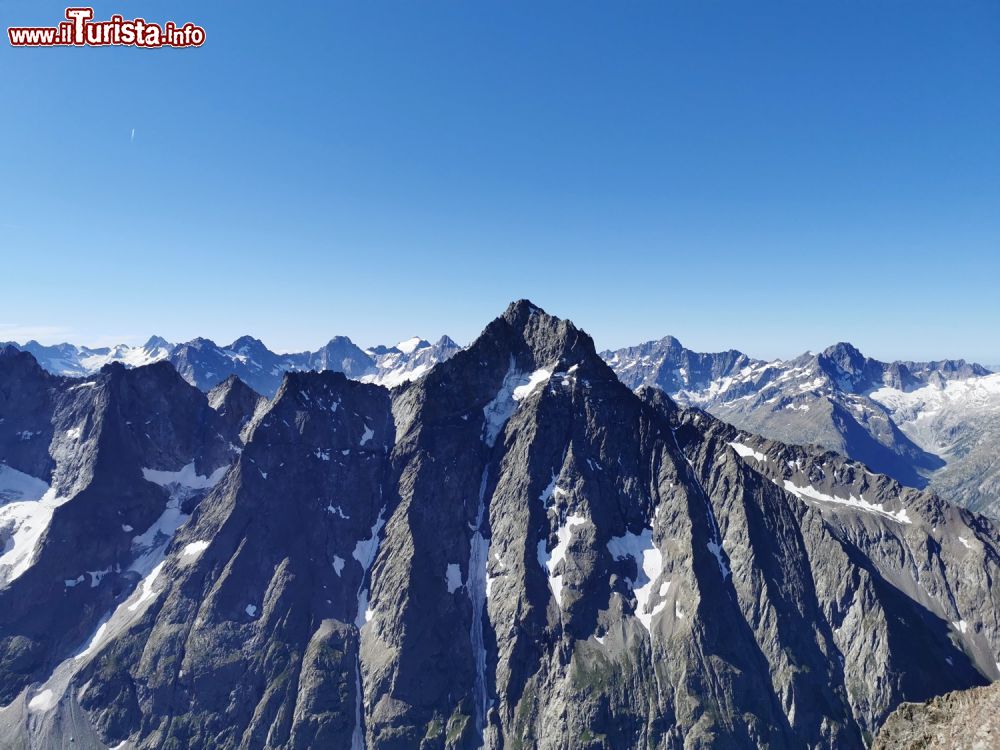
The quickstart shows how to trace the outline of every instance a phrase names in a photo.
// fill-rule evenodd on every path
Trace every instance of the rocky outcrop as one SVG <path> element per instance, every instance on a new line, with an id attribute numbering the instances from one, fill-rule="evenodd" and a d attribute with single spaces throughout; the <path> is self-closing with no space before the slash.
<path id="1" fill-rule="evenodd" d="M 210 407 L 216 411 L 226 425 L 229 434 L 239 435 L 243 437 L 244 432 L 259 409 L 264 408 L 267 400 L 241 381 L 236 375 L 232 375 L 209 391 L 207 397 Z"/>
<path id="2" fill-rule="evenodd" d="M 989 750 L 1000 746 L 1000 682 L 989 686 L 947 693 L 922 703 L 904 703 L 892 713 L 879 733 L 872 750 Z"/>

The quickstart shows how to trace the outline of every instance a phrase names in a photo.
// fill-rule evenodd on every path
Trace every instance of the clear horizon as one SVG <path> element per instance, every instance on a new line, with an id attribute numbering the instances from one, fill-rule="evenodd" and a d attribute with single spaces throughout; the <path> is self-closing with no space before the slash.
<path id="1" fill-rule="evenodd" d="M 957 358 L 1000 365 L 1000 189 L 999 4 L 849 0 L 838 4 L 637 2 L 622 6 L 591 2 L 418 5 L 410 3 L 160 3 L 132 0 L 128 15 L 202 24 L 208 41 L 198 50 L 20 49 L 0 44 L 0 92 L 10 112 L 0 125 L 5 176 L 0 188 L 4 283 L 0 304 L 0 340 L 101 345 L 141 343 L 154 333 L 174 342 L 203 336 L 224 344 L 248 333 L 278 351 L 314 350 L 334 335 L 346 335 L 363 347 L 419 336 L 468 342 L 513 299 L 526 297 L 589 332 L 602 350 L 673 335 L 696 352 L 735 348 L 762 359 L 787 358 L 844 340 L 880 360 Z M 1 14 L 7 25 L 47 24 L 61 19 L 66 6 L 45 0 L 10 0 Z M 97 19 L 122 10 L 121 3 L 95 3 Z M 302 27 L 322 30 L 322 41 L 302 43 Z"/>

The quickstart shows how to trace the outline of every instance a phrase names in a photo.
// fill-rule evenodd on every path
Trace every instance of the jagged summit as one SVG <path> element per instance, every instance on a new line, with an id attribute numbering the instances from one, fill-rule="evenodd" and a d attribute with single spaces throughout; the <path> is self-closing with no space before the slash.
<path id="1" fill-rule="evenodd" d="M 248 335 L 244 335 L 235 340 L 226 348 L 230 350 L 244 355 L 255 354 L 262 352 L 270 352 L 260 339 Z"/>
<path id="2" fill-rule="evenodd" d="M 856 362 L 862 362 L 867 359 L 854 345 L 848 342 L 838 342 L 823 350 L 822 355 L 832 359 L 845 360 Z"/>
<path id="3" fill-rule="evenodd" d="M 220 392 L 227 391 L 233 388 L 250 388 L 235 374 L 231 374 L 223 381 L 209 392 L 209 394 Z"/>
<path id="4" fill-rule="evenodd" d="M 220 406 L 235 399 L 240 400 L 251 399 L 255 401 L 261 396 L 240 379 L 237 375 L 233 374 L 228 377 L 210 390 L 207 394 L 207 400 L 213 409 L 219 410 Z"/>
<path id="5" fill-rule="evenodd" d="M 197 337 L 188 341 L 178 345 L 179 347 L 184 348 L 204 349 L 209 348 L 216 348 L 217 346 L 213 340 L 205 337 Z"/>
<path id="6" fill-rule="evenodd" d="M 357 381 L 348 379 L 344 373 L 336 371 L 291 371 L 284 373 L 282 383 L 272 400 L 274 404 L 283 399 L 293 399 L 305 397 L 307 400 L 312 390 L 328 391 L 332 388 L 337 390 L 354 385 L 358 385 Z"/>
<path id="7" fill-rule="evenodd" d="M 561 370 L 575 365 L 587 366 L 589 370 L 606 375 L 612 374 L 597 353 L 593 340 L 570 320 L 555 317 L 525 298 L 511 303 L 502 314 L 489 325 L 480 337 L 470 346 L 470 350 L 489 345 L 494 337 L 504 338 L 515 356 L 526 353 L 535 367 L 553 366 Z"/>
<path id="8" fill-rule="evenodd" d="M 30 361 L 35 363 L 36 366 L 39 366 L 36 358 L 31 353 L 22 350 L 12 344 L 4 344 L 0 346 L 0 359 L 14 361 L 16 360 L 24 362 Z"/>
<path id="9" fill-rule="evenodd" d="M 186 387 L 191 387 L 180 376 L 177 370 L 168 362 L 161 360 L 138 367 L 130 368 L 120 361 L 111 361 L 101 367 L 97 374 L 104 376 L 109 376 L 113 379 L 119 379 L 128 375 L 135 381 L 157 379 L 163 383 L 182 384 Z"/>
<path id="10" fill-rule="evenodd" d="M 458 344 L 450 337 L 446 335 L 442 335 L 434 344 L 435 347 L 443 348 L 456 349 L 460 348 Z"/>
<path id="11" fill-rule="evenodd" d="M 820 369 L 831 376 L 841 388 L 852 393 L 860 393 L 882 384 L 887 368 L 886 364 L 867 357 L 851 344 L 842 342 L 827 348 L 816 358 Z"/>
<path id="12" fill-rule="evenodd" d="M 247 426 L 261 404 L 265 399 L 241 380 L 235 375 L 230 375 L 227 379 L 212 389 L 207 395 L 208 403 L 220 416 L 228 426 L 230 434 L 238 435 L 244 440 L 243 430 Z"/>
<path id="13" fill-rule="evenodd" d="M 432 381 L 454 381 L 456 377 L 463 377 L 471 381 L 486 377 L 491 381 L 516 371 L 527 376 L 535 370 L 544 370 L 548 372 L 563 371 L 575 366 L 592 374 L 615 378 L 597 353 L 592 339 L 569 320 L 551 315 L 527 300 L 519 300 L 510 304 L 501 315 L 491 321 L 470 345 L 429 372 Z M 434 346 L 457 347 L 453 340 L 444 336 Z"/>
<path id="14" fill-rule="evenodd" d="M 829 360 L 845 371 L 859 372 L 868 367 L 884 364 L 865 355 L 855 346 L 848 342 L 838 342 L 826 348 L 818 355 L 819 359 Z"/>
<path id="15" fill-rule="evenodd" d="M 153 335 L 144 343 L 143 348 L 150 349 L 154 349 L 160 347 L 169 347 L 173 345 L 162 337 L 157 335 Z"/>
<path id="16" fill-rule="evenodd" d="M 664 347 L 670 349 L 682 349 L 684 348 L 679 339 L 671 335 L 666 335 L 657 342 Z"/>
<path id="17" fill-rule="evenodd" d="M 353 341 L 349 336 L 338 335 L 333 337 L 327 342 L 326 346 L 331 347 L 347 345 L 351 346 L 355 345 Z"/>
<path id="18" fill-rule="evenodd" d="M 521 320 L 534 314 L 539 314 L 548 315 L 544 310 L 527 299 L 523 298 L 511 302 L 500 316 L 513 325 L 516 325 L 515 320 Z"/>

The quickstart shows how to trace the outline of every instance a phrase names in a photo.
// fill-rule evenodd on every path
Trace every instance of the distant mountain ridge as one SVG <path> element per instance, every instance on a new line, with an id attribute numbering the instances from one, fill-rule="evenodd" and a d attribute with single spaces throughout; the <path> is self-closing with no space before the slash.
<path id="1" fill-rule="evenodd" d="M 934 488 L 956 503 L 987 514 L 1000 515 L 1000 461 L 996 457 L 1000 436 L 1000 377 L 981 365 L 961 360 L 883 362 L 866 356 L 850 343 L 839 342 L 819 353 L 808 352 L 793 359 L 764 361 L 735 350 L 701 354 L 687 349 L 672 336 L 601 354 L 628 387 L 656 386 L 685 406 L 697 406 L 743 429 L 790 443 L 820 445 L 861 461 L 909 486 Z"/>
<path id="2" fill-rule="evenodd" d="M 364 351 L 345 336 L 336 336 L 318 350 L 298 353 L 280 354 L 272 351 L 260 340 L 250 336 L 242 336 L 227 346 L 221 346 L 209 339 L 200 337 L 184 343 L 174 344 L 154 335 L 142 346 L 119 345 L 114 347 L 92 348 L 65 343 L 47 346 L 32 340 L 22 345 L 15 342 L 6 344 L 31 353 L 43 368 L 52 374 L 76 377 L 92 375 L 108 364 L 117 362 L 131 368 L 165 360 L 170 361 L 186 381 L 207 392 L 234 374 L 258 392 L 269 397 L 275 394 L 285 373 L 291 371 L 328 371 L 341 372 L 353 379 L 382 384 L 391 387 L 421 376 L 435 364 L 449 358 L 462 348 L 446 335 L 433 343 L 415 336 L 394 346 L 376 346 Z"/>
<path id="3" fill-rule="evenodd" d="M 635 388 L 642 384 L 655 385 L 665 390 L 675 389 L 693 395 L 710 388 L 712 381 L 731 376 L 735 381 L 724 389 L 730 401 L 744 394 L 745 389 L 730 390 L 732 386 L 745 383 L 754 375 L 770 371 L 772 375 L 787 372 L 789 368 L 814 362 L 820 372 L 833 380 L 840 390 L 858 394 L 883 386 L 906 390 L 948 380 L 987 376 L 994 373 L 988 368 L 962 359 L 925 362 L 904 361 L 884 362 L 865 356 L 851 343 L 839 342 L 816 354 L 809 352 L 790 360 L 765 360 L 752 358 L 744 353 L 733 349 L 715 353 L 699 353 L 686 348 L 672 336 L 621 349 L 604 351 L 600 355 L 616 369 L 625 384 Z M 753 382 L 760 383 L 761 378 L 753 378 Z"/>

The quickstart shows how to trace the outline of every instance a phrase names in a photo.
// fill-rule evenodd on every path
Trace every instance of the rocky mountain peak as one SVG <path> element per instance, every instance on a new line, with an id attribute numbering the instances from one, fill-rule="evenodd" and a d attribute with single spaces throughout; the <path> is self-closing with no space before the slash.
<path id="1" fill-rule="evenodd" d="M 337 335 L 330 339 L 325 346 L 328 348 L 334 347 L 355 346 L 353 340 L 347 336 Z"/>
<path id="2" fill-rule="evenodd" d="M 367 399 L 387 399 L 386 390 L 380 387 L 350 379 L 342 372 L 328 370 L 323 372 L 303 371 L 293 371 L 285 374 L 280 387 L 266 409 L 258 411 L 248 428 L 250 439 L 262 443 L 258 436 L 261 427 L 277 429 L 279 433 L 307 435 L 304 424 L 310 420 L 335 430 L 337 423 L 348 421 L 350 417 L 341 409 L 346 399 L 357 399 L 360 404 Z M 354 406 L 352 413 L 357 418 L 358 407 Z M 276 421 L 281 423 L 282 427 L 275 427 Z"/>
<path id="3" fill-rule="evenodd" d="M 864 355 L 854 345 L 844 342 L 840 342 L 824 350 L 816 359 L 821 370 L 834 380 L 838 387 L 847 392 L 860 393 L 881 383 L 885 370 L 885 365 Z"/>
<path id="4" fill-rule="evenodd" d="M 849 342 L 842 341 L 834 344 L 823 350 L 822 355 L 835 360 L 840 361 L 849 360 L 859 362 L 863 362 L 866 358 L 857 347 Z"/>
<path id="5" fill-rule="evenodd" d="M 343 372 L 350 377 L 358 378 L 373 371 L 375 366 L 375 362 L 372 356 L 359 348 L 348 336 L 336 336 L 331 339 L 318 351 L 314 353 L 303 355 L 307 360 L 308 369 L 321 370 L 331 369 Z"/>
<path id="6" fill-rule="evenodd" d="M 236 375 L 232 374 L 209 391 L 207 395 L 210 404 L 215 408 L 215 404 L 229 398 L 235 394 L 251 394 L 259 396 L 256 392 Z"/>
<path id="7" fill-rule="evenodd" d="M 658 343 L 661 348 L 675 351 L 684 349 L 682 343 L 675 337 L 671 335 L 667 335 L 659 340 Z"/>
<path id="8" fill-rule="evenodd" d="M 510 304 L 503 314 L 487 327 L 481 337 L 469 348 L 473 350 L 491 345 L 494 337 L 499 336 L 517 359 L 519 367 L 532 369 L 553 366 L 563 369 L 576 365 L 596 374 L 614 378 L 613 374 L 597 353 L 594 343 L 590 336 L 578 328 L 569 320 L 555 317 L 527 300 L 519 300 Z"/>
<path id="9" fill-rule="evenodd" d="M 446 335 L 442 335 L 434 344 L 435 347 L 447 349 L 459 349 L 460 347 L 453 339 Z"/>
<path id="10" fill-rule="evenodd" d="M 222 418 L 229 428 L 230 434 L 240 435 L 255 413 L 263 397 L 246 384 L 235 375 L 232 375 L 211 390 L 207 395 L 208 403 Z"/>
<path id="11" fill-rule="evenodd" d="M 267 351 L 267 348 L 261 340 L 248 335 L 244 335 L 237 339 L 227 347 L 228 350 L 247 355 L 254 353 Z"/>
<path id="12" fill-rule="evenodd" d="M 116 377 L 121 377 L 126 372 L 126 367 L 120 361 L 112 361 L 102 366 L 99 371 L 99 374 L 109 376 L 113 378 Z"/>
<path id="13" fill-rule="evenodd" d="M 523 321 L 535 314 L 541 314 L 546 315 L 545 311 L 527 299 L 519 299 L 521 300 L 512 301 L 501 315 L 502 318 L 512 325 L 516 327 L 523 325 Z"/>
<path id="14" fill-rule="evenodd" d="M 342 372 L 330 371 L 319 372 L 301 371 L 292 371 L 285 374 L 281 384 L 273 400 L 274 405 L 277 406 L 283 401 L 302 399 L 308 400 L 315 395 L 332 391 L 338 391 L 347 385 L 348 379 Z"/>
<path id="15" fill-rule="evenodd" d="M 157 335 L 153 335 L 144 343 L 143 348 L 149 351 L 161 348 L 168 348 L 172 347 L 172 344 L 162 337 Z"/>
<path id="16" fill-rule="evenodd" d="M 188 348 L 197 350 L 212 349 L 218 348 L 215 342 L 210 339 L 203 337 L 197 337 L 187 342 L 185 342 L 179 345 L 179 349 L 183 349 Z"/>
<path id="17" fill-rule="evenodd" d="M 12 373 L 18 371 L 26 373 L 38 374 L 44 372 L 34 356 L 27 351 L 23 351 L 10 344 L 0 347 L 0 368 Z"/>
<path id="18" fill-rule="evenodd" d="M 824 350 L 819 356 L 823 359 L 830 361 L 842 372 L 850 374 L 861 373 L 869 360 L 853 345 L 847 342 L 838 342 Z"/>

